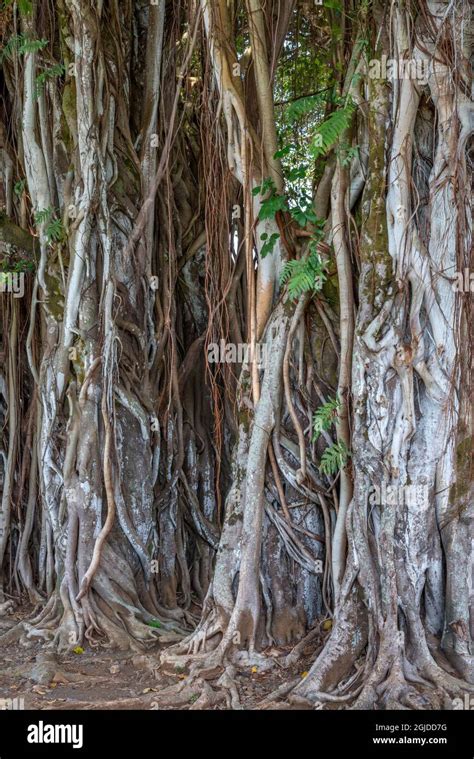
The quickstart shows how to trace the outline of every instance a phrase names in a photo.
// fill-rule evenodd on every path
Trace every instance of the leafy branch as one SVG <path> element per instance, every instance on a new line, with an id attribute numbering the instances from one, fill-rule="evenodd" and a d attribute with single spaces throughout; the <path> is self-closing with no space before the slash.
<path id="1" fill-rule="evenodd" d="M 262 184 L 253 188 L 252 193 L 253 196 L 259 195 L 266 196 L 261 202 L 258 218 L 261 221 L 268 219 L 274 219 L 277 212 L 288 210 L 287 203 L 285 196 L 277 194 L 273 180 L 270 177 L 263 180 Z"/>
<path id="2" fill-rule="evenodd" d="M 35 98 L 39 97 L 42 93 L 45 85 L 48 80 L 56 78 L 62 76 L 65 72 L 65 68 L 64 64 L 60 63 L 52 66 L 52 67 L 45 69 L 36 77 L 35 86 Z"/>
<path id="3" fill-rule="evenodd" d="M 48 40 L 44 39 L 29 39 L 22 34 L 18 34 L 11 37 L 0 51 L 0 63 L 7 58 L 11 58 L 16 51 L 20 56 L 29 53 L 33 53 L 43 49 L 48 44 Z"/>
<path id="4" fill-rule="evenodd" d="M 21 15 L 30 15 L 33 9 L 31 0 L 17 0 L 17 5 Z M 5 10 L 14 3 L 14 0 L 3 0 L 0 7 L 0 10 Z"/>
<path id="5" fill-rule="evenodd" d="M 260 251 L 261 258 L 265 258 L 268 254 L 273 252 L 274 247 L 277 241 L 280 237 L 279 233 L 272 233 L 270 236 L 266 233 L 262 233 L 260 239 L 264 243 Z"/>
<path id="6" fill-rule="evenodd" d="M 270 178 L 265 178 L 260 185 L 253 188 L 252 192 L 253 196 L 259 195 L 266 196 L 261 202 L 258 219 L 261 221 L 268 219 L 274 219 L 278 211 L 288 210 L 285 196 L 277 194 L 273 180 Z M 272 253 L 275 245 L 280 236 L 279 233 L 273 233 L 269 236 L 266 232 L 261 235 L 260 240 L 264 243 L 260 251 L 260 255 L 263 259 L 270 253 Z"/>

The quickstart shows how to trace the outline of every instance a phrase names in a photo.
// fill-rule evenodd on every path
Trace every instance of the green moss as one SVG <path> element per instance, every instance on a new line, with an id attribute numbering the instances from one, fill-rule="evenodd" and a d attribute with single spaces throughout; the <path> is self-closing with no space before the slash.
<path id="1" fill-rule="evenodd" d="M 64 295 L 61 288 L 59 279 L 55 276 L 45 272 L 44 278 L 47 289 L 47 296 L 45 302 L 45 308 L 50 315 L 58 322 L 63 321 L 64 311 Z"/>
<path id="2" fill-rule="evenodd" d="M 67 39 L 71 36 L 71 32 L 69 28 L 68 15 L 63 0 L 57 0 L 56 7 L 57 17 L 59 24 L 59 39 L 60 53 L 66 72 L 66 82 L 63 89 L 62 98 L 61 129 L 61 136 L 68 152 L 72 152 L 77 136 L 76 82 L 74 76 L 70 76 L 69 71 L 69 66 L 75 60 L 67 43 Z"/>
<path id="3" fill-rule="evenodd" d="M 468 502 L 472 486 L 472 456 L 473 436 L 468 436 L 458 444 L 456 451 L 456 482 L 453 486 L 454 490 L 454 502 L 466 499 L 466 501 L 462 508 L 466 507 Z"/>
<path id="4" fill-rule="evenodd" d="M 363 197 L 362 214 L 365 220 L 362 226 L 360 247 L 361 269 L 361 280 L 360 285 L 361 299 L 372 306 L 372 312 L 377 311 L 386 300 L 395 283 L 391 256 L 389 252 L 388 233 L 386 215 L 385 127 L 388 103 L 386 83 L 375 80 L 369 80 L 370 104 L 368 119 L 369 133 L 369 158 L 366 184 Z M 368 313 L 367 322 L 373 316 Z"/>
<path id="5" fill-rule="evenodd" d="M 288 299 L 283 305 L 283 309 L 285 314 L 288 318 L 292 318 L 295 308 L 295 303 Z"/>
<path id="6" fill-rule="evenodd" d="M 250 415 L 249 410 L 243 409 L 238 412 L 238 424 L 243 427 L 246 432 L 248 432 L 250 427 Z"/>
<path id="7" fill-rule="evenodd" d="M 61 132 L 64 143 L 68 152 L 72 152 L 76 135 L 77 112 L 76 105 L 76 86 L 74 78 L 68 81 L 64 87 L 62 101 L 61 128 Z"/>
<path id="8" fill-rule="evenodd" d="M 246 473 L 245 468 L 243 467 L 238 466 L 236 469 L 235 476 L 235 480 L 237 487 L 241 487 L 240 486 L 244 480 Z"/>
<path id="9" fill-rule="evenodd" d="M 77 379 L 78 384 L 81 385 L 85 378 L 85 358 L 84 354 L 85 348 L 85 344 L 83 340 L 79 338 L 73 345 L 74 354 L 73 352 L 74 358 L 71 359 L 72 366 Z"/>

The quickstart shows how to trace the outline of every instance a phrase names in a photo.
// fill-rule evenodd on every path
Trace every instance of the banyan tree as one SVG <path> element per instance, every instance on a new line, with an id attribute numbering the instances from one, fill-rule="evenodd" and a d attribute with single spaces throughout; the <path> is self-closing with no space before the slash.
<path id="1" fill-rule="evenodd" d="M 221 688 L 237 700 L 232 668 L 270 662 L 269 647 L 287 647 L 286 666 L 313 645 L 313 663 L 307 677 L 280 689 L 272 703 L 395 709 L 449 708 L 454 696 L 473 691 L 472 288 L 471 276 L 473 132 L 471 7 L 467 0 L 94 0 L 3 0 L 0 20 L 0 488 L 0 647 L 29 638 L 63 652 L 78 645 L 129 648 L 187 668 L 189 678 L 175 688 L 177 697 L 197 679 L 221 672 L 218 688 L 205 687 L 199 704 L 206 708 Z M 19 623 L 11 623 L 12 604 L 26 611 Z"/>

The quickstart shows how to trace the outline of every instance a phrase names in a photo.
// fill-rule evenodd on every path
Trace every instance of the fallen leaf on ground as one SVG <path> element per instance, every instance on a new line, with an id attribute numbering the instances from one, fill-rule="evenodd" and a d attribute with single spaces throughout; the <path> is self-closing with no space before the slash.
<path id="1" fill-rule="evenodd" d="M 70 682 L 66 675 L 63 673 L 58 671 L 54 675 L 51 680 L 51 686 L 55 686 L 60 683 L 64 684 L 68 684 Z"/>
<path id="2" fill-rule="evenodd" d="M 40 695 L 45 695 L 46 691 L 45 689 L 37 685 L 35 685 L 32 687 L 32 691 Z"/>

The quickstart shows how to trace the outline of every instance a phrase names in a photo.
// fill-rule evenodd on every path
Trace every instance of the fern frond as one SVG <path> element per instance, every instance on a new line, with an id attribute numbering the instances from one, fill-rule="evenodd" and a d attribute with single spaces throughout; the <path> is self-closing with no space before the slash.
<path id="1" fill-rule="evenodd" d="M 334 422 L 336 418 L 342 402 L 336 397 L 331 399 L 317 409 L 313 417 L 313 433 L 312 442 L 316 441 L 321 433 L 328 430 Z"/>
<path id="2" fill-rule="evenodd" d="M 11 58 L 15 52 L 21 55 L 28 53 L 36 52 L 44 48 L 48 43 L 48 41 L 44 39 L 40 40 L 29 39 L 22 34 L 11 36 L 9 39 L 0 51 L 0 62 L 7 58 Z"/>
<path id="3" fill-rule="evenodd" d="M 314 111 L 318 108 L 323 108 L 326 103 L 333 101 L 333 93 L 332 89 L 327 89 L 329 90 L 312 95 L 299 98 L 291 103 L 286 107 L 285 116 L 289 122 L 293 122 Z"/>
<path id="4" fill-rule="evenodd" d="M 294 301 L 306 292 L 316 292 L 321 290 L 326 279 L 325 266 L 317 250 L 316 239 L 310 245 L 308 254 L 304 258 L 287 261 L 283 269 L 280 279 L 281 285 L 287 284 L 289 297 Z"/>
<path id="5" fill-rule="evenodd" d="M 313 156 L 317 157 L 328 153 L 329 151 L 341 137 L 350 124 L 355 110 L 355 105 L 351 100 L 343 107 L 332 113 L 329 117 L 316 127 L 311 150 Z"/>
<path id="6" fill-rule="evenodd" d="M 58 242 L 62 242 L 65 238 L 65 230 L 63 225 L 61 219 L 56 217 L 54 209 L 50 208 L 46 208 L 38 211 L 34 214 L 34 218 L 36 225 L 44 225 L 44 234 L 49 243 Z"/>
<path id="7" fill-rule="evenodd" d="M 48 221 L 52 218 L 53 214 L 53 208 L 46 208 L 38 210 L 34 214 L 34 219 L 36 224 L 39 225 L 44 223 Z"/>
<path id="8" fill-rule="evenodd" d="M 341 441 L 330 446 L 325 450 L 321 458 L 320 471 L 327 476 L 332 476 L 345 467 L 349 458 L 351 455 L 345 444 Z"/>
<path id="9" fill-rule="evenodd" d="M 65 66 L 61 63 L 53 66 L 44 70 L 36 77 L 35 88 L 35 97 L 39 97 L 43 91 L 45 85 L 47 80 L 55 78 L 63 75 L 65 71 Z"/>

